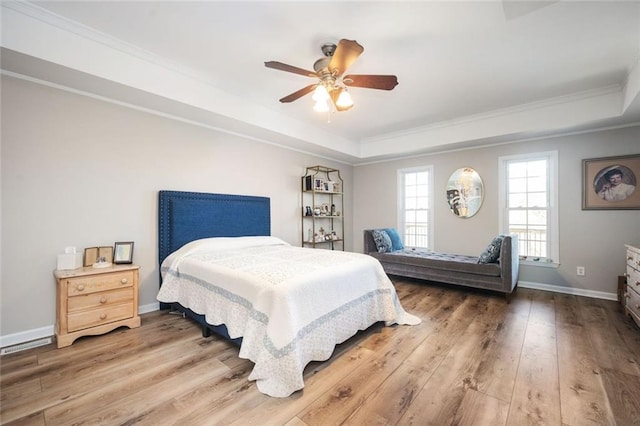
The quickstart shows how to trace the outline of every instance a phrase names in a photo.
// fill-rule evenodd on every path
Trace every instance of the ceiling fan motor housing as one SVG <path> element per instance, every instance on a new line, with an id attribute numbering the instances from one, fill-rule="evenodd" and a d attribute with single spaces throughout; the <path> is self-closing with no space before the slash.
<path id="1" fill-rule="evenodd" d="M 331 43 L 327 43 L 323 45 L 322 45 L 321 49 L 323 54 L 327 57 L 332 57 L 337 47 L 335 44 Z"/>

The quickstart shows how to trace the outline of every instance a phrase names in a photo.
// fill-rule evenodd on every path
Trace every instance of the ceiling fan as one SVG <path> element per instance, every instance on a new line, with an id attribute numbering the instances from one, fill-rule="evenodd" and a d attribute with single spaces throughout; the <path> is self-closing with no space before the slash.
<path id="1" fill-rule="evenodd" d="M 345 86 L 386 90 L 392 90 L 398 83 L 396 75 L 376 75 L 354 74 L 342 76 L 344 72 L 348 69 L 363 52 L 364 48 L 354 40 L 341 39 L 337 44 L 324 44 L 321 48 L 324 57 L 316 61 L 313 67 L 315 71 L 310 71 L 276 61 L 265 62 L 265 67 L 297 74 L 318 79 L 319 81 L 309 85 L 280 99 L 282 103 L 292 102 L 314 91 L 313 98 L 315 102 L 314 111 L 327 112 L 330 108 L 330 104 L 334 104 L 336 111 L 346 111 L 352 107 L 353 103 Z"/>

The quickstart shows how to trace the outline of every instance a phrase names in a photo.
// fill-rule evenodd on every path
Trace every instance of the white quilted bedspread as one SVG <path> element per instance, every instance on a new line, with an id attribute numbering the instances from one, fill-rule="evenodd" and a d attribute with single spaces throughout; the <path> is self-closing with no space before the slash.
<path id="1" fill-rule="evenodd" d="M 369 256 L 355 253 L 294 247 L 274 237 L 236 237 L 198 240 L 188 244 L 168 257 L 162 265 L 163 284 L 157 297 L 160 302 L 170 303 L 177 302 L 199 314 L 203 314 L 210 325 L 226 324 L 231 338 L 243 337 L 239 356 L 253 361 L 255 365 L 248 380 L 255 380 L 260 391 L 273 397 L 285 397 L 304 387 L 303 370 L 310 361 L 329 359 L 336 345 L 376 322 L 383 321 L 387 324 L 419 324 L 420 319 L 404 311 L 393 286 L 377 260 Z"/>

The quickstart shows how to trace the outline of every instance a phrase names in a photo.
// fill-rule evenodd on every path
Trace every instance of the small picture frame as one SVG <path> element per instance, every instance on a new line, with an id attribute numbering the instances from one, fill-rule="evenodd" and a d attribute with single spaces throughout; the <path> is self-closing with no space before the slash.
<path id="1" fill-rule="evenodd" d="M 314 183 L 314 190 L 317 191 L 324 191 L 324 180 L 320 178 L 315 178 Z"/>
<path id="2" fill-rule="evenodd" d="M 83 266 L 85 267 L 92 266 L 96 261 L 98 257 L 98 247 L 89 247 L 84 249 Z"/>
<path id="3" fill-rule="evenodd" d="M 582 186 L 583 210 L 603 210 L 640 209 L 640 191 L 638 187 L 640 176 L 640 154 L 624 156 L 586 159 L 583 160 L 583 179 Z"/>
<path id="4" fill-rule="evenodd" d="M 98 259 L 104 259 L 105 262 L 111 263 L 113 256 L 114 250 L 112 246 L 102 246 L 98 247 L 89 247 L 84 249 L 83 266 L 87 267 L 92 265 L 98 261 Z"/>
<path id="5" fill-rule="evenodd" d="M 115 242 L 115 246 L 113 258 L 113 264 L 132 264 L 133 254 L 134 242 Z"/>

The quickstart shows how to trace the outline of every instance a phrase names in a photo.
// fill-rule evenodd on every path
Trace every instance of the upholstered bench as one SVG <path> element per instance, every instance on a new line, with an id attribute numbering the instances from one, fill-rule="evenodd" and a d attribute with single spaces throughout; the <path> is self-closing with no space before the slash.
<path id="1" fill-rule="evenodd" d="M 379 235 L 379 230 L 364 230 L 364 252 L 379 260 L 387 274 L 471 287 L 501 292 L 508 296 L 515 290 L 518 279 L 519 264 L 517 235 L 509 235 L 497 237 L 493 240 L 487 249 L 477 257 L 436 252 L 424 250 L 404 248 L 392 228 L 387 228 L 384 230 L 393 235 L 393 243 L 389 249 L 388 244 L 377 244 L 373 234 Z"/>

